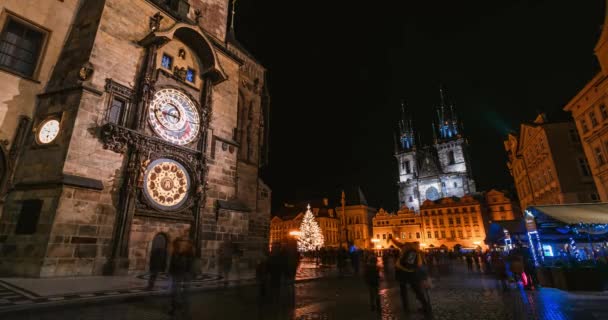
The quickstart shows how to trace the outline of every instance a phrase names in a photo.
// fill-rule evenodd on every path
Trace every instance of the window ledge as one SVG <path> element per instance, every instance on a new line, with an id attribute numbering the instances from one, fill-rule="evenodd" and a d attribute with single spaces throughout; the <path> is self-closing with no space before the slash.
<path id="1" fill-rule="evenodd" d="M 14 71 L 15 70 L 12 70 L 3 66 L 0 66 L 0 71 L 3 71 L 12 75 L 20 78 L 34 83 L 38 84 L 42 83 L 40 81 L 30 77 L 24 75 Z"/>

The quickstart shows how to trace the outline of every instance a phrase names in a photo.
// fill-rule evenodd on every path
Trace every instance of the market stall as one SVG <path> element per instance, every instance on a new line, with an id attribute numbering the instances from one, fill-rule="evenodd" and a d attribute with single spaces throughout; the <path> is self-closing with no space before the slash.
<path id="1" fill-rule="evenodd" d="M 525 212 L 525 221 L 530 250 L 538 269 L 538 276 L 542 285 L 569 290 L 608 290 L 608 203 L 596 204 L 588 204 L 554 205 L 534 206 L 528 207 Z"/>

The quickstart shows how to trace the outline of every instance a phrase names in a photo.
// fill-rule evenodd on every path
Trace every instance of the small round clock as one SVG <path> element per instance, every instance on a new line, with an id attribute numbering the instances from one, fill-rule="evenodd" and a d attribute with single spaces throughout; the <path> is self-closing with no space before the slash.
<path id="1" fill-rule="evenodd" d="M 36 139 L 39 144 L 48 144 L 54 141 L 58 135 L 60 131 L 60 124 L 59 120 L 55 119 L 47 119 L 42 122 L 38 127 L 36 133 Z"/>
<path id="2" fill-rule="evenodd" d="M 200 120 L 198 111 L 195 105 L 189 97 L 181 91 L 170 88 L 162 89 L 156 92 L 150 105 L 148 111 L 148 120 L 152 128 L 156 134 L 165 140 L 178 145 L 185 145 L 191 143 L 198 135 L 200 124 Z"/>
<path id="3" fill-rule="evenodd" d="M 190 178 L 186 170 L 183 165 L 176 161 L 171 159 L 161 158 L 150 163 L 147 167 L 144 174 L 144 193 L 146 197 L 155 208 L 162 210 L 171 210 L 178 209 L 186 200 L 188 195 L 188 191 L 190 187 Z"/>

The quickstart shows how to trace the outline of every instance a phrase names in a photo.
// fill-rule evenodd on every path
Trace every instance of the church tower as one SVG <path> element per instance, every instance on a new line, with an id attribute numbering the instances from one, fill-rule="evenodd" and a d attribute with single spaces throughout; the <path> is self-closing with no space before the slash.
<path id="1" fill-rule="evenodd" d="M 460 197 L 475 192 L 476 188 L 472 177 L 469 157 L 468 152 L 468 144 L 462 133 L 462 125 L 457 116 L 453 104 L 448 104 L 445 97 L 444 90 L 440 87 L 440 104 L 437 109 L 437 127 L 433 122 L 433 131 L 435 143 L 435 147 L 439 160 L 439 164 L 443 173 L 441 180 L 441 192 L 445 197 L 454 196 Z"/>
<path id="2" fill-rule="evenodd" d="M 418 169 L 415 131 L 413 126 L 413 122 L 410 114 L 406 112 L 404 103 L 402 101 L 401 110 L 401 117 L 398 123 L 399 132 L 398 137 L 398 142 L 396 146 L 396 157 L 398 161 L 399 182 L 399 195 L 400 207 L 406 206 L 412 208 L 419 208 L 419 203 L 415 188 Z"/>

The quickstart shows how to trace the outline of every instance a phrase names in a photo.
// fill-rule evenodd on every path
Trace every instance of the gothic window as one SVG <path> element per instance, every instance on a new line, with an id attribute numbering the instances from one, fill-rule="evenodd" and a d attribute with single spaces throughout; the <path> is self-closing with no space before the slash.
<path id="1" fill-rule="evenodd" d="M 604 120 L 608 119 L 608 112 L 605 105 L 603 104 L 601 104 L 600 107 L 599 107 L 602 118 L 602 120 Z"/>
<path id="2" fill-rule="evenodd" d="M 451 165 L 455 164 L 455 158 L 454 151 L 450 150 L 448 153 L 448 163 Z"/>
<path id="3" fill-rule="evenodd" d="M 42 50 L 45 41 L 47 37 L 47 32 L 24 21 L 15 17 L 8 15 L 7 20 L 0 36 L 0 67 L 26 77 L 32 78 L 38 66 Z"/>
<path id="4" fill-rule="evenodd" d="M 405 170 L 407 174 L 410 174 L 411 172 L 411 166 L 410 161 L 405 161 L 404 166 L 405 164 Z"/>
<path id="5" fill-rule="evenodd" d="M 413 198 L 411 195 L 409 198 L 409 202 L 413 202 Z"/>
<path id="6" fill-rule="evenodd" d="M 173 57 L 165 53 L 163 53 L 161 62 L 161 66 L 166 69 L 171 70 L 172 70 L 173 62 Z"/>
<path id="7" fill-rule="evenodd" d="M 453 185 L 454 188 L 457 188 L 458 186 L 457 182 L 454 182 Z"/>
<path id="8" fill-rule="evenodd" d="M 108 101 L 106 117 L 107 122 L 123 126 L 127 126 L 128 122 L 131 98 L 133 93 L 131 89 L 127 87 L 115 82 L 111 79 L 107 79 L 105 88 L 108 95 Z"/>
<path id="9" fill-rule="evenodd" d="M 44 201 L 35 199 L 36 200 L 27 200 L 23 201 L 23 202 L 17 223 L 15 233 L 18 234 L 34 234 L 36 231 L 43 202 Z"/>
<path id="10" fill-rule="evenodd" d="M 196 81 L 195 82 L 196 75 L 196 71 L 194 69 L 188 68 L 186 72 L 186 81 L 187 81 L 191 83 L 195 83 Z"/>

